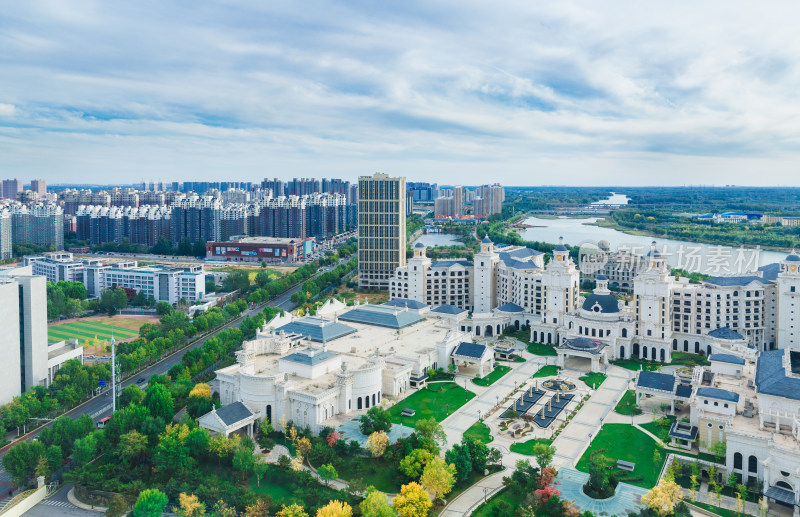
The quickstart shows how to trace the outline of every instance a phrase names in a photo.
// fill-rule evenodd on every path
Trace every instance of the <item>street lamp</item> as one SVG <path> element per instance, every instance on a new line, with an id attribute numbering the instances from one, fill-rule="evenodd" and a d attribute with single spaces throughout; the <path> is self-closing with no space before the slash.
<path id="1" fill-rule="evenodd" d="M 499 396 L 496 396 L 496 406 L 499 406 Z"/>
<path id="2" fill-rule="evenodd" d="M 481 419 L 481 410 L 479 409 L 477 410 L 478 414 L 478 418 L 480 422 Z"/>
<path id="3" fill-rule="evenodd" d="M 484 503 L 488 502 L 487 501 L 487 497 L 488 487 L 483 487 L 484 495 Z"/>

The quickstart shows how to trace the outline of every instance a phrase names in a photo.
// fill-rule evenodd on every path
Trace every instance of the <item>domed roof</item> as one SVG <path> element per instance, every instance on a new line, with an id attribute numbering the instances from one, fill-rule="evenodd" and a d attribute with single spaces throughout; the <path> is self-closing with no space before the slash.
<path id="1" fill-rule="evenodd" d="M 796 254 L 791 254 L 787 256 L 785 260 L 788 261 L 796 262 L 800 262 L 800 256 L 799 256 Z"/>
<path id="2" fill-rule="evenodd" d="M 426 246 L 421 242 L 417 242 L 414 247 L 415 248 L 423 248 Z"/>
<path id="3" fill-rule="evenodd" d="M 610 249 L 610 243 L 608 240 L 602 239 L 604 240 L 600 240 L 597 244 L 598 248 L 605 251 Z"/>
<path id="4" fill-rule="evenodd" d="M 481 242 L 481 243 L 486 244 L 491 244 L 492 242 L 490 238 L 488 237 L 488 233 L 483 239 Z"/>
<path id="5" fill-rule="evenodd" d="M 578 351 L 585 352 L 598 353 L 603 348 L 605 348 L 606 344 L 600 341 L 593 340 L 585 337 L 579 337 L 566 341 L 563 346 L 563 347 Z"/>
<path id="6" fill-rule="evenodd" d="M 596 280 L 600 281 L 604 281 L 609 279 L 603 274 L 599 274 L 596 276 Z"/>
<path id="7" fill-rule="evenodd" d="M 614 296 L 610 294 L 596 294 L 594 293 L 586 298 L 582 306 L 583 310 L 591 312 L 606 313 L 617 313 L 620 311 L 618 302 Z"/>

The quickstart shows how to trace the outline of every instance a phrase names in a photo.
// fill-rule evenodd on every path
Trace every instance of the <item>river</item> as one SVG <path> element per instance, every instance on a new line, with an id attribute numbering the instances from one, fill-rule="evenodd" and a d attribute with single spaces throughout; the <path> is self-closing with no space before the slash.
<path id="1" fill-rule="evenodd" d="M 557 243 L 560 236 L 564 237 L 565 243 L 571 245 L 595 244 L 602 239 L 608 241 L 612 251 L 622 246 L 639 254 L 644 254 L 649 251 L 651 242 L 655 239 L 659 251 L 666 254 L 668 262 L 672 267 L 679 267 L 703 273 L 720 275 L 735 274 L 744 274 L 760 266 L 783 260 L 790 251 L 780 252 L 748 249 L 742 250 L 730 247 L 704 244 L 645 236 L 630 235 L 614 229 L 590 225 L 599 219 L 595 217 L 544 219 L 530 216 L 523 223 L 533 226 L 520 232 L 521 237 L 528 240 Z"/>

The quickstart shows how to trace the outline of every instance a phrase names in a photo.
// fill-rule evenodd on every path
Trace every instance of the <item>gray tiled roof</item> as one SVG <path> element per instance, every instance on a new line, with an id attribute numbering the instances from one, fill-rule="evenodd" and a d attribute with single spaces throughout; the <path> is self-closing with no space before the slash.
<path id="1" fill-rule="evenodd" d="M 718 388 L 706 387 L 701 387 L 696 392 L 697 396 L 716 399 L 725 401 L 734 402 L 738 402 L 739 398 L 739 394 L 726 390 Z"/>
<path id="2" fill-rule="evenodd" d="M 745 363 L 744 359 L 741 358 L 732 354 L 723 354 L 713 354 L 708 357 L 709 361 L 714 361 L 740 365 L 744 365 Z"/>
<path id="3" fill-rule="evenodd" d="M 455 265 L 460 265 L 466 268 L 472 267 L 473 263 L 467 260 L 447 259 L 443 259 L 434 261 L 431 266 L 433 268 L 447 268 L 451 267 Z"/>
<path id="4" fill-rule="evenodd" d="M 327 321 L 313 317 L 304 317 L 295 320 L 276 329 L 278 331 L 285 331 L 287 334 L 292 333 L 299 334 L 313 341 L 320 342 L 328 342 L 333 340 L 356 332 L 355 328 L 337 322 Z"/>
<path id="5" fill-rule="evenodd" d="M 312 354 L 305 351 L 299 351 L 283 357 L 280 359 L 305 365 L 313 366 L 324 362 L 337 356 L 338 354 L 326 351 L 318 351 Z"/>
<path id="6" fill-rule="evenodd" d="M 404 298 L 395 298 L 391 300 L 382 304 L 384 306 L 403 308 L 416 309 L 421 309 L 427 307 L 427 304 L 415 300 Z"/>
<path id="7" fill-rule="evenodd" d="M 675 385 L 675 379 L 674 375 L 655 372 L 645 371 L 640 371 L 636 383 L 636 385 L 640 387 L 653 389 L 670 392 L 673 392 Z"/>
<path id="8" fill-rule="evenodd" d="M 582 308 L 588 311 L 594 311 L 594 306 L 598 305 L 602 313 L 619 313 L 619 304 L 616 298 L 610 294 L 598 294 L 592 293 L 584 301 Z"/>
<path id="9" fill-rule="evenodd" d="M 780 272 L 780 263 L 773 263 L 759 267 L 759 271 L 762 273 L 762 277 L 765 281 L 774 282 L 777 278 L 777 276 Z"/>
<path id="10" fill-rule="evenodd" d="M 757 362 L 756 384 L 759 393 L 780 397 L 784 397 L 796 400 L 800 400 L 800 379 L 792 376 L 787 376 L 783 362 L 784 354 L 791 352 L 788 350 L 775 350 L 762 352 Z"/>
<path id="11" fill-rule="evenodd" d="M 478 344 L 467 342 L 462 342 L 453 350 L 452 355 L 458 355 L 478 359 L 482 357 L 487 348 L 486 345 Z"/>
<path id="12" fill-rule="evenodd" d="M 437 313 L 450 314 L 460 314 L 467 311 L 464 309 L 452 305 L 444 304 L 431 309 L 431 312 Z"/>
<path id="13" fill-rule="evenodd" d="M 366 305 L 349 311 L 339 316 L 339 320 L 365 324 L 396 329 L 405 328 L 425 319 L 415 312 L 399 310 L 392 307 Z"/>
<path id="14" fill-rule="evenodd" d="M 524 312 L 524 308 L 514 303 L 507 303 L 503 305 L 498 307 L 497 306 L 497 310 L 504 312 L 516 313 L 519 312 Z"/>
<path id="15" fill-rule="evenodd" d="M 675 394 L 677 397 L 686 398 L 690 398 L 692 393 L 692 386 L 685 384 L 680 384 L 676 387 Z"/>
<path id="16" fill-rule="evenodd" d="M 758 282 L 764 284 L 766 283 L 760 276 L 730 276 L 728 277 L 714 277 L 703 281 L 707 283 L 720 286 L 745 286 L 753 282 Z"/>
<path id="17" fill-rule="evenodd" d="M 253 414 L 242 402 L 238 401 L 222 407 L 216 410 L 216 414 L 226 426 L 230 426 L 245 419 L 253 416 Z"/>
<path id="18" fill-rule="evenodd" d="M 736 331 L 727 327 L 721 327 L 716 329 L 709 332 L 708 335 L 716 338 L 730 340 L 741 340 L 745 338 L 742 335 Z"/>

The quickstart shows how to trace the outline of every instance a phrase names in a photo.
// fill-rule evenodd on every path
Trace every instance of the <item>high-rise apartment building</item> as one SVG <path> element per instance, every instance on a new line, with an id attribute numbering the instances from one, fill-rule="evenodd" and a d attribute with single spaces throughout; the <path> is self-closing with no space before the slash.
<path id="1" fill-rule="evenodd" d="M 64 213 L 61 207 L 52 203 L 38 203 L 28 206 L 18 203 L 10 205 L 12 234 L 12 242 L 18 244 L 33 244 L 38 246 L 51 247 L 56 250 L 63 249 L 64 227 Z"/>
<path id="2" fill-rule="evenodd" d="M 4 207 L 0 207 L 0 260 L 6 260 L 12 258 L 12 218 L 10 210 Z"/>
<path id="3" fill-rule="evenodd" d="M 477 196 L 473 202 L 473 213 L 478 216 L 488 217 L 490 215 L 502 212 L 502 207 L 505 197 L 504 188 L 496 183 L 492 185 L 484 185 L 477 188 Z"/>
<path id="4" fill-rule="evenodd" d="M 22 181 L 17 179 L 10 179 L 2 181 L 2 188 L 0 191 L 0 197 L 8 199 L 16 200 L 18 195 L 23 189 Z"/>
<path id="5" fill-rule="evenodd" d="M 45 196 L 47 189 L 45 180 L 38 179 L 40 180 L 33 179 L 35 180 L 31 180 L 31 188 L 30 190 L 34 192 L 38 196 Z"/>
<path id="6" fill-rule="evenodd" d="M 394 274 L 396 268 L 406 265 L 406 179 L 402 177 L 394 177 L 381 173 L 377 173 L 372 176 L 363 176 L 359 178 L 358 224 L 359 230 L 359 287 L 366 288 L 388 289 L 390 279 Z"/>

